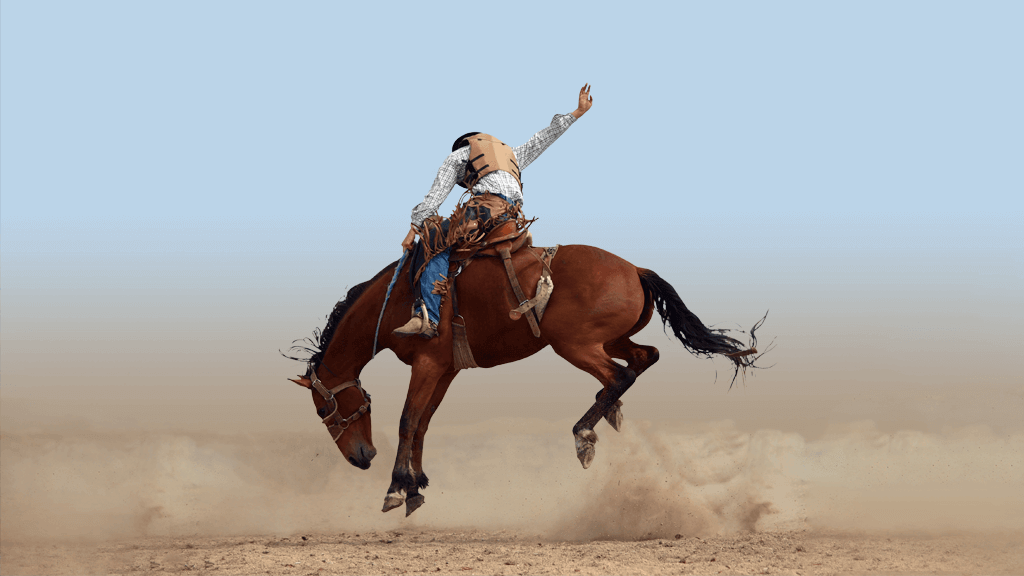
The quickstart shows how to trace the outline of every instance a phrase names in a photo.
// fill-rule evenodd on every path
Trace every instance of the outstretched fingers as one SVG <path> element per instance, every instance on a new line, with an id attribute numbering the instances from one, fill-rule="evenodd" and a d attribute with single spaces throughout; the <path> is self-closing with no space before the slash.
<path id="1" fill-rule="evenodd" d="M 584 114 L 592 105 L 594 99 L 590 95 L 591 86 L 587 83 L 580 89 L 578 108 Z"/>

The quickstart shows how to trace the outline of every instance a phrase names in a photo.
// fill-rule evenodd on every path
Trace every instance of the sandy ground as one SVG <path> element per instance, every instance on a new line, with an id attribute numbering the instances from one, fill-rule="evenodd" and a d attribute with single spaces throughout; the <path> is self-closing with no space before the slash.
<path id="1" fill-rule="evenodd" d="M 97 545 L 2 545 L 2 574 L 166 574 L 170 573 L 229 574 L 706 574 L 1024 574 L 1024 549 L 1021 534 L 920 537 L 809 531 L 740 534 L 707 538 L 689 537 L 635 541 L 566 542 L 513 532 L 419 530 L 300 535 L 282 538 L 263 535 L 220 537 L 139 538 Z"/>
<path id="2" fill-rule="evenodd" d="M 61 396 L 64 405 L 45 398 L 5 399 L 0 405 L 0 572 L 4 574 L 423 574 L 1024 574 L 1024 431 L 1019 426 L 1019 397 L 990 399 L 1008 423 L 926 427 L 911 421 L 893 425 L 833 419 L 825 429 L 797 428 L 786 418 L 746 425 L 685 415 L 688 423 L 643 420 L 643 406 L 630 402 L 621 434 L 600 423 L 597 458 L 589 470 L 579 467 L 571 438 L 572 419 L 501 417 L 458 402 L 431 429 L 424 466 L 431 479 L 424 506 L 407 518 L 402 509 L 380 514 L 395 452 L 392 438 L 402 395 L 384 390 L 374 398 L 376 460 L 368 471 L 346 464 L 311 411 L 309 396 L 275 402 L 239 404 L 233 396 L 202 403 L 191 397 L 153 402 L 131 394 L 97 398 Z M 558 407 L 561 412 L 575 414 L 580 407 Z M 454 418 L 473 413 L 478 420 Z"/>

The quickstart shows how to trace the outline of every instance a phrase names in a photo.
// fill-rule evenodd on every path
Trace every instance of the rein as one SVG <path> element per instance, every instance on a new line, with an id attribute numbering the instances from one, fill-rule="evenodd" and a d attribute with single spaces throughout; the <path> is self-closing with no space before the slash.
<path id="1" fill-rule="evenodd" d="M 371 399 L 370 394 L 363 389 L 358 378 L 341 384 L 330 389 L 326 388 L 318 377 L 315 370 L 310 365 L 311 381 L 312 387 L 318 391 L 329 404 L 333 404 L 332 411 L 324 417 L 326 406 L 318 412 L 336 444 L 347 428 L 369 410 Z M 351 387 L 355 387 L 363 394 L 364 402 L 352 415 L 343 419 L 337 419 L 339 405 L 335 397 L 339 392 Z M 341 427 L 336 435 L 331 429 L 337 427 Z M 333 419 L 333 423 L 328 422 Z"/>
<path id="2" fill-rule="evenodd" d="M 410 251 L 408 250 L 403 250 L 402 256 L 398 262 L 395 272 L 391 281 L 388 286 L 383 305 L 379 317 L 374 337 L 374 341 L 372 350 L 371 359 L 375 358 L 380 326 L 387 304 L 389 297 L 396 282 L 405 260 Z"/>

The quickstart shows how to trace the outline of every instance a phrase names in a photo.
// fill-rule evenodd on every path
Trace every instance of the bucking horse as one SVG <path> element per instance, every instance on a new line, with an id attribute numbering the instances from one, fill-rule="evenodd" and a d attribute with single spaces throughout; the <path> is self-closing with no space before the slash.
<path id="1" fill-rule="evenodd" d="M 593 428 L 603 417 L 617 432 L 622 424 L 621 397 L 659 358 L 659 349 L 630 340 L 658 313 L 664 324 L 691 354 L 706 358 L 721 354 L 733 362 L 737 374 L 757 365 L 756 332 L 764 317 L 751 329 L 749 348 L 719 329 L 709 328 L 686 307 L 674 288 L 655 272 L 638 267 L 602 249 L 581 244 L 539 249 L 522 240 L 529 236 L 517 235 L 478 246 L 474 253 L 453 259 L 437 336 L 428 340 L 417 336 L 399 337 L 391 332 L 405 322 L 416 299 L 412 282 L 398 279 L 415 266 L 404 258 L 387 266 L 370 280 L 352 287 L 329 315 L 324 329 L 292 349 L 308 350 L 307 367 L 305 374 L 291 381 L 310 389 L 315 408 L 341 453 L 352 465 L 367 470 L 376 452 L 372 442 L 370 396 L 359 379 L 361 370 L 380 350 L 389 349 L 411 369 L 411 378 L 399 426 L 399 442 L 390 485 L 385 498 L 384 513 L 405 504 L 407 516 L 425 503 L 420 491 L 429 485 L 423 469 L 424 439 L 432 417 L 459 371 L 472 367 L 492 367 L 524 359 L 549 346 L 566 361 L 596 378 L 602 385 L 593 404 L 572 428 L 577 456 L 584 469 L 592 464 L 598 437 Z"/>

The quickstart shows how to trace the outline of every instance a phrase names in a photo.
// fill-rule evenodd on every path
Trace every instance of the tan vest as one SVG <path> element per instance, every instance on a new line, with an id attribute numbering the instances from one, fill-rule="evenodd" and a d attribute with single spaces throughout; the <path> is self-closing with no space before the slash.
<path id="1" fill-rule="evenodd" d="M 492 136 L 485 134 L 477 134 L 467 138 L 470 149 L 465 178 L 459 183 L 470 189 L 484 176 L 497 170 L 503 170 L 513 175 L 522 190 L 520 171 L 511 147 L 503 143 Z"/>

